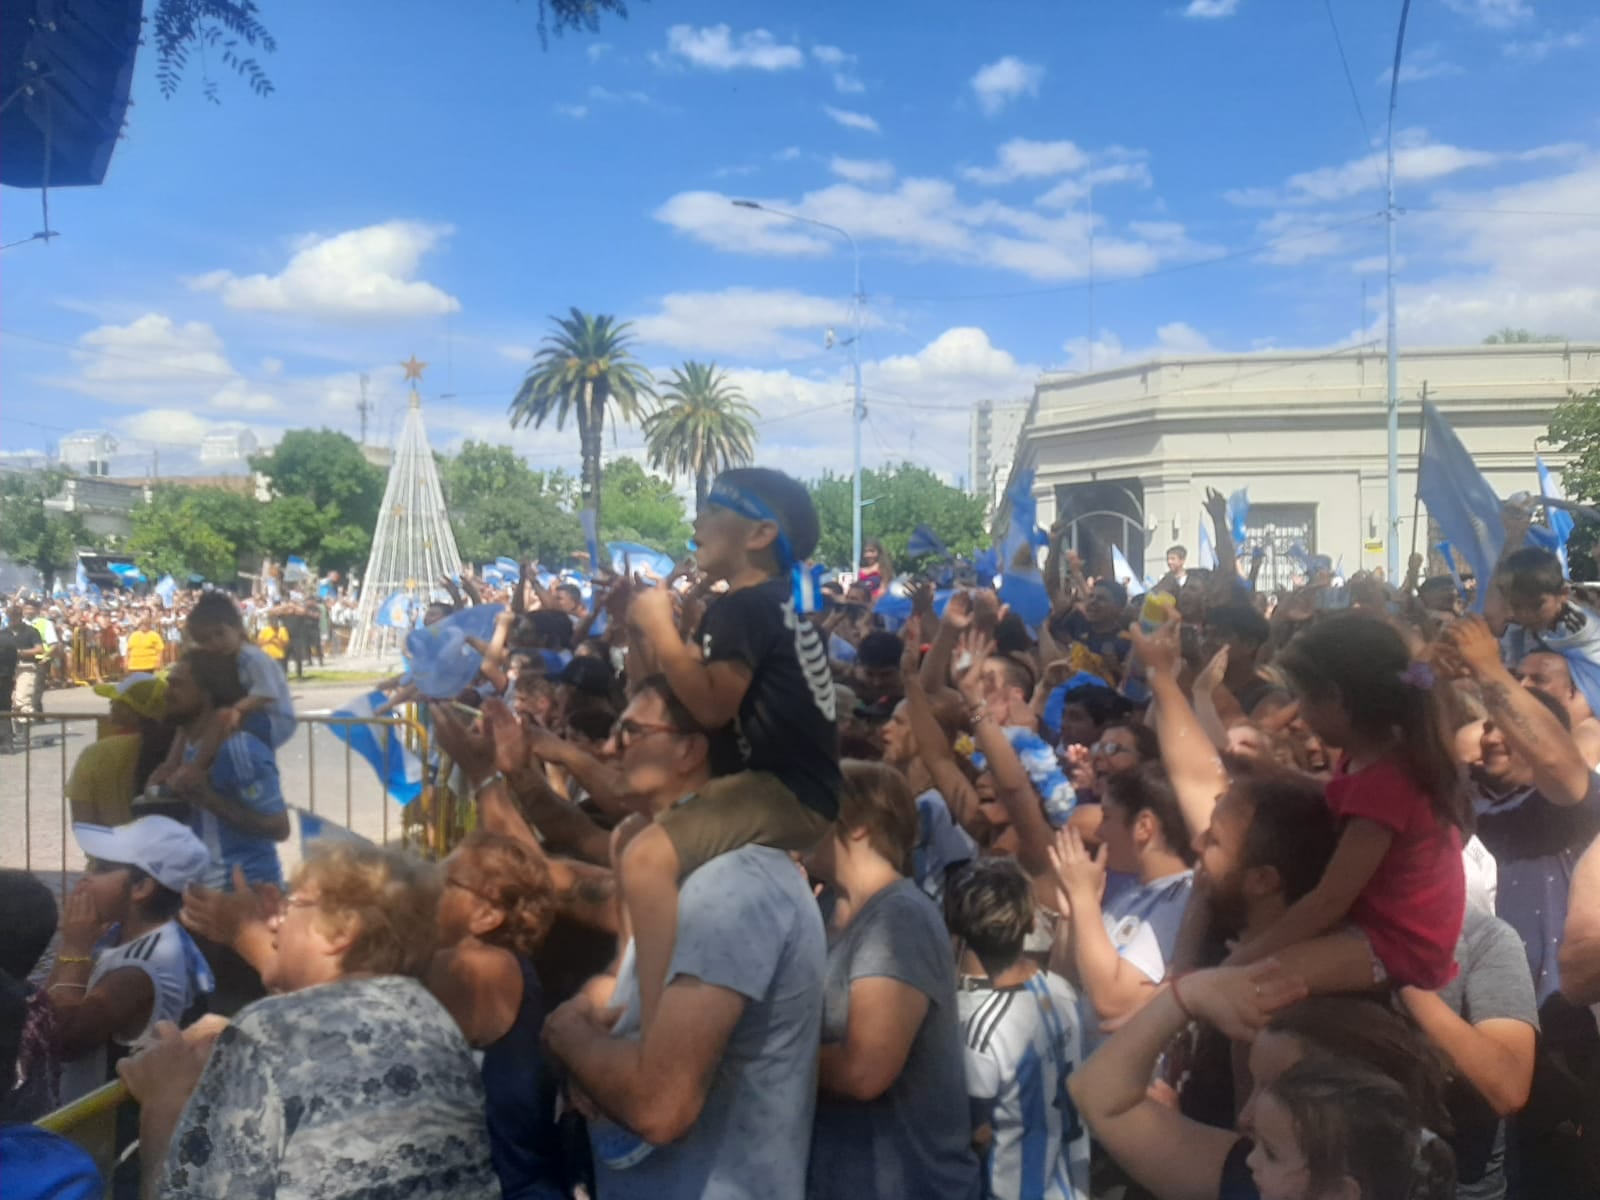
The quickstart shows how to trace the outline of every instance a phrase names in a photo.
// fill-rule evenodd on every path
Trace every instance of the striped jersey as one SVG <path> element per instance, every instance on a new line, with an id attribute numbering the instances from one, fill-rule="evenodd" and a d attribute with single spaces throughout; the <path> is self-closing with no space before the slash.
<path id="1" fill-rule="evenodd" d="M 1067 1080 L 1081 1056 L 1076 997 L 1071 986 L 1059 977 L 1040 970 L 1019 986 L 960 993 L 968 1093 L 978 1113 L 974 1122 L 988 1122 L 993 1136 L 985 1166 L 986 1196 L 999 1200 L 1087 1200 L 1089 1181 L 1089 1138 L 1067 1090 Z"/>

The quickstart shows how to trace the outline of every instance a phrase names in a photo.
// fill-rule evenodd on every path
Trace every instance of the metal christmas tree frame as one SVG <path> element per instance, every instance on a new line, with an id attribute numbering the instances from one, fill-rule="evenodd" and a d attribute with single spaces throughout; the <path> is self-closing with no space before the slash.
<path id="1" fill-rule="evenodd" d="M 399 649 L 406 631 L 377 624 L 378 612 L 397 590 L 411 597 L 413 611 L 420 613 L 442 578 L 459 577 L 461 561 L 446 509 L 433 455 L 424 427 L 417 384 L 427 364 L 412 357 L 402 365 L 412 386 L 409 408 L 389 472 L 369 560 L 361 583 L 357 617 L 349 648 L 350 657 L 387 657 Z"/>

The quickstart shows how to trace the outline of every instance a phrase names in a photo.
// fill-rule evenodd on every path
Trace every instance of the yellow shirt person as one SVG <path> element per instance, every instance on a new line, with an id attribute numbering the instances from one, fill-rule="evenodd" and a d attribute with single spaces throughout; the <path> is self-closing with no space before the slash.
<path id="1" fill-rule="evenodd" d="M 281 664 L 286 660 L 290 640 L 288 630 L 279 623 L 273 623 L 262 629 L 257 638 L 259 646 L 274 661 Z"/>
<path id="2" fill-rule="evenodd" d="M 142 625 L 128 636 L 126 665 L 129 672 L 154 672 L 160 668 L 165 647 L 165 640 L 159 632 Z"/>

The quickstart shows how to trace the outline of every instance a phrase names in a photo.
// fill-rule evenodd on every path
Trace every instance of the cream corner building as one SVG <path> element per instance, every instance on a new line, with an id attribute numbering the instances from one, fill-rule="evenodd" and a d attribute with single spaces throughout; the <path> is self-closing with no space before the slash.
<path id="1" fill-rule="evenodd" d="M 1386 359 L 1383 352 L 1365 349 L 1336 353 L 1280 352 L 1159 358 L 1088 374 L 1047 374 L 1038 381 L 1013 468 L 1034 470 L 1041 525 L 1064 520 L 1075 545 L 1087 528 L 1097 545 L 1118 544 L 1139 573 L 1161 574 L 1168 545 L 1185 545 L 1193 566 L 1206 489 L 1250 489 L 1249 541 L 1268 551 L 1261 585 L 1289 581 L 1291 545 L 1341 561 L 1345 572 L 1384 565 L 1387 556 Z M 1600 387 L 1600 343 L 1534 343 L 1403 350 L 1400 363 L 1400 561 L 1411 553 L 1422 394 L 1438 405 L 1499 495 L 1538 488 L 1534 460 L 1554 408 L 1571 393 Z M 1426 512 L 1416 545 L 1426 552 Z M 1561 458 L 1546 451 L 1548 465 L 1559 471 Z"/>

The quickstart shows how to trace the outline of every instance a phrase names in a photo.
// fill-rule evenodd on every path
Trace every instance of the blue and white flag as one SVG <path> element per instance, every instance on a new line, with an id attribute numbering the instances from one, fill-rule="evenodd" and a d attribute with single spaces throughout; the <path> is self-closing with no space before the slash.
<path id="1" fill-rule="evenodd" d="M 822 589 L 822 581 L 827 569 L 822 563 L 808 565 L 800 564 L 794 574 L 794 601 L 797 612 L 810 614 L 820 611 L 825 607 L 825 599 Z"/>
<path id="2" fill-rule="evenodd" d="M 1114 575 L 1118 582 L 1126 585 L 1129 597 L 1143 596 L 1147 589 L 1133 570 L 1120 547 L 1113 545 L 1112 552 Z"/>
<path id="3" fill-rule="evenodd" d="M 291 555 L 286 558 L 284 573 L 284 580 L 291 582 L 301 581 L 310 578 L 309 568 L 303 557 Z"/>
<path id="4" fill-rule="evenodd" d="M 626 575 L 629 571 L 640 573 L 644 578 L 663 581 L 671 577 L 676 568 L 676 563 L 670 555 L 639 543 L 618 541 L 606 544 L 611 570 L 618 576 Z"/>
<path id="5" fill-rule="evenodd" d="M 73 590 L 77 595 L 87 595 L 91 584 L 83 562 L 80 558 L 76 563 L 75 578 Z"/>
<path id="6" fill-rule="evenodd" d="M 1217 570 L 1219 562 L 1207 518 L 1203 516 L 1200 521 L 1199 528 L 1197 562 L 1198 567 L 1212 571 Z"/>
<path id="7" fill-rule="evenodd" d="M 1545 506 L 1546 519 L 1544 524 L 1530 527 L 1528 541 L 1554 552 L 1560 561 L 1563 575 L 1570 576 L 1567 544 L 1575 525 L 1575 519 L 1569 511 L 1551 506 Z M 1559 500 L 1565 499 L 1541 455 L 1535 455 L 1541 495 L 1547 498 Z"/>
<path id="8" fill-rule="evenodd" d="M 887 631 L 897 633 L 907 622 L 912 614 L 913 604 L 912 599 L 904 587 L 896 582 L 889 585 L 872 605 L 874 615 L 880 620 Z"/>
<path id="9" fill-rule="evenodd" d="M 416 603 L 408 592 L 400 589 L 393 593 L 380 605 L 374 618 L 376 624 L 383 627 L 397 629 L 409 629 L 414 624 Z"/>
<path id="10" fill-rule="evenodd" d="M 313 842 L 322 839 L 370 846 L 374 844 L 368 839 L 333 821 L 318 815 L 303 807 L 290 805 L 290 810 L 299 826 L 299 844 L 302 858 L 307 854 Z"/>
<path id="11" fill-rule="evenodd" d="M 1043 576 L 1037 564 L 1037 548 L 1049 540 L 1037 526 L 1037 502 L 1032 492 L 1034 473 L 1031 469 L 1015 472 L 1007 491 L 1010 508 L 1010 520 L 998 548 L 1001 579 L 998 594 L 1035 637 L 1050 613 L 1050 600 Z"/>
<path id="12" fill-rule="evenodd" d="M 329 723 L 330 730 L 371 766 L 390 798 L 403 805 L 416 801 L 423 791 L 422 761 L 402 743 L 396 724 L 368 724 L 334 721 Z M 382 691 L 375 691 L 350 701 L 333 712 L 333 717 L 370 718 L 388 699 Z"/>
<path id="13" fill-rule="evenodd" d="M 1473 570 L 1479 584 L 1472 608 L 1481 612 L 1489 590 L 1489 583 L 1504 543 L 1500 500 L 1436 406 L 1423 402 L 1424 444 L 1419 466 L 1418 494 L 1447 540 Z"/>
<path id="14" fill-rule="evenodd" d="M 146 576 L 134 564 L 114 563 L 109 565 L 109 569 L 121 585 L 129 588 L 138 583 L 146 582 Z"/>
<path id="15" fill-rule="evenodd" d="M 53 599 L 65 599 L 68 595 L 67 589 L 61 581 L 59 574 L 52 576 L 52 586 L 51 595 Z"/>
<path id="16" fill-rule="evenodd" d="M 1250 504 L 1247 487 L 1236 491 L 1228 497 L 1226 513 L 1231 538 L 1237 551 L 1245 545 Z"/>
<path id="17" fill-rule="evenodd" d="M 480 579 L 487 585 L 498 587 L 507 585 L 504 574 L 496 564 L 485 564 L 480 569 L 478 573 Z"/>
<path id="18" fill-rule="evenodd" d="M 177 585 L 172 575 L 168 574 L 163 576 L 153 589 L 155 593 L 161 600 L 164 607 L 170 609 L 176 601 Z"/>

